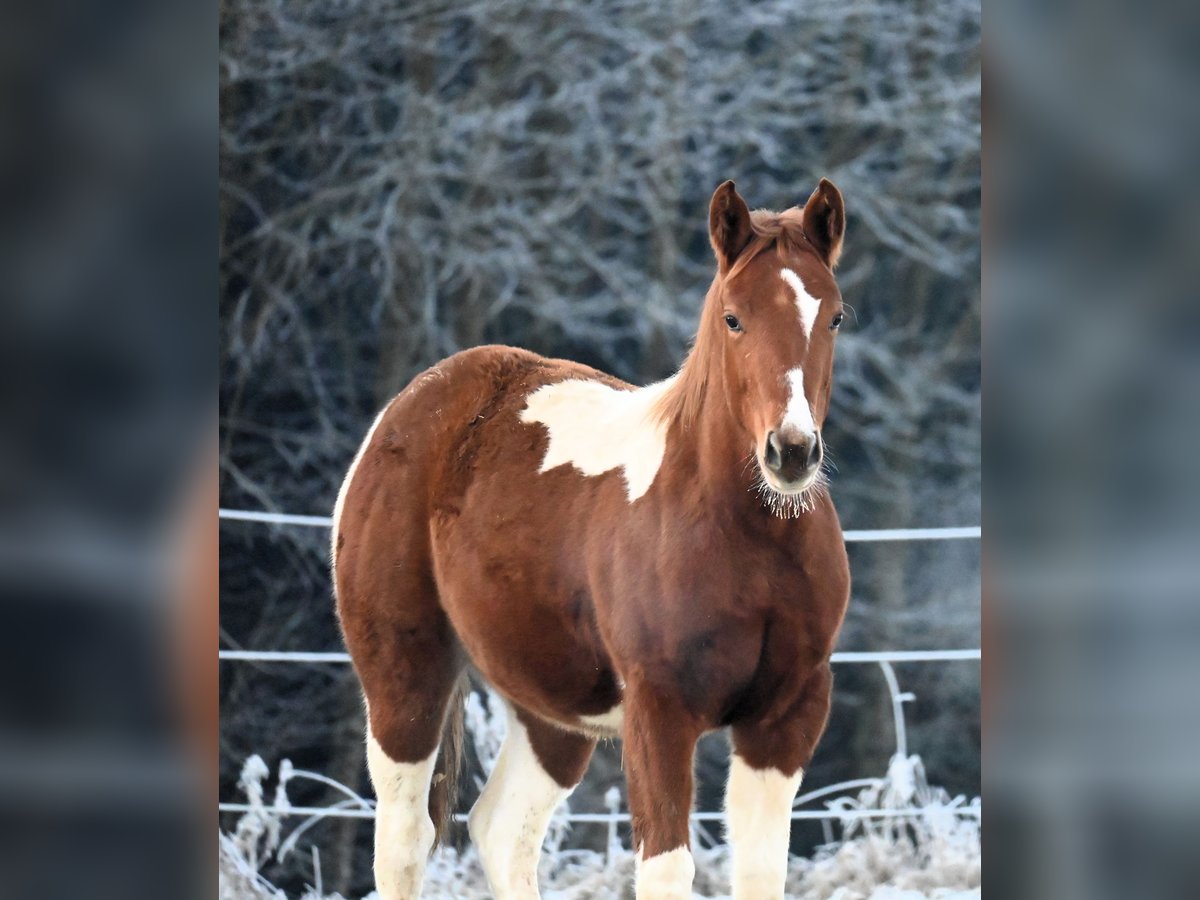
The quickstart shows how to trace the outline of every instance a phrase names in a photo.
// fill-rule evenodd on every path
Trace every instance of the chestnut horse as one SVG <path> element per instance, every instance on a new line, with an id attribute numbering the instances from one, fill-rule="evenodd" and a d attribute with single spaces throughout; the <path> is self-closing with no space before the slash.
<path id="1" fill-rule="evenodd" d="M 636 894 L 640 899 L 690 897 L 695 865 L 689 849 L 694 747 L 704 732 L 729 727 L 733 752 L 726 796 L 734 898 L 783 896 L 792 801 L 827 720 L 831 692 L 830 656 L 848 603 L 849 573 L 841 527 L 823 483 L 821 427 L 829 405 L 835 336 L 844 314 L 833 271 L 844 237 L 844 203 L 835 185 L 823 179 L 802 209 L 751 213 L 731 181 L 718 187 L 710 204 L 709 229 L 717 265 L 692 350 L 678 374 L 640 389 L 583 365 L 492 345 L 459 353 L 421 374 L 378 415 L 347 475 L 334 511 L 333 561 L 339 617 L 368 706 L 367 762 L 377 796 L 374 871 L 381 900 L 417 897 L 442 818 L 451 810 L 461 734 L 463 674 L 471 665 L 507 701 L 508 731 L 499 758 L 469 818 L 469 830 L 496 898 L 536 897 L 539 850 L 551 813 L 582 778 L 598 738 L 621 737 L 637 857 Z"/>

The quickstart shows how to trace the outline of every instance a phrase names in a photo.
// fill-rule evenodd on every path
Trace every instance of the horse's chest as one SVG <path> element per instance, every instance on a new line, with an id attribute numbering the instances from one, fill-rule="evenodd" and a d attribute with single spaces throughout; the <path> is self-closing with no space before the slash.
<path id="1" fill-rule="evenodd" d="M 664 634 L 634 654 L 618 662 L 618 669 L 624 668 L 651 682 L 657 695 L 669 695 L 712 728 L 724 726 L 780 696 L 791 694 L 809 668 L 799 644 L 799 634 L 773 634 L 773 626 L 768 620 L 740 621 L 717 622 L 710 628 L 701 628 L 673 639 Z M 602 713 L 577 717 L 580 730 L 601 735 L 620 735 L 624 720 L 624 703 L 619 703 Z"/>
<path id="2" fill-rule="evenodd" d="M 657 693 L 674 695 L 685 707 L 715 726 L 720 725 L 746 686 L 753 682 L 760 658 L 761 637 L 748 628 L 713 628 L 682 637 L 672 646 L 659 642 L 657 650 L 647 650 L 618 663 L 618 669 L 625 667 L 638 672 L 637 677 L 649 678 Z M 624 703 L 620 703 L 599 714 L 579 716 L 580 724 L 585 730 L 605 735 L 620 734 L 624 720 Z"/>
<path id="3" fill-rule="evenodd" d="M 830 644 L 837 623 L 822 612 L 827 603 L 818 586 L 798 566 L 737 565 L 711 554 L 706 558 L 680 553 L 678 565 L 647 566 L 639 558 L 605 570 L 612 576 L 600 605 L 603 625 L 618 674 L 650 679 L 661 693 L 670 692 L 687 708 L 716 727 L 734 720 L 745 707 L 794 692 Z M 628 573 L 644 573 L 636 579 Z"/>

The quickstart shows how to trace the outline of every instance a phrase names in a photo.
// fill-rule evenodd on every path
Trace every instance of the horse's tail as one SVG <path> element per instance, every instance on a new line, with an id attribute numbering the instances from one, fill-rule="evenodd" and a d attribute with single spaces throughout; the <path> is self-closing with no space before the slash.
<path id="1" fill-rule="evenodd" d="M 470 687 L 468 677 L 464 671 L 453 690 L 443 729 L 439 752 L 429 796 L 429 812 L 435 828 L 434 848 L 443 843 L 447 835 L 458 799 L 459 781 L 463 753 L 465 700 Z"/>

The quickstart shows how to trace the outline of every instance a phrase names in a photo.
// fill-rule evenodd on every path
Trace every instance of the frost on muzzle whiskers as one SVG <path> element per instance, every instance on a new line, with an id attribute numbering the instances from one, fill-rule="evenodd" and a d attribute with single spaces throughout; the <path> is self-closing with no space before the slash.
<path id="1" fill-rule="evenodd" d="M 782 492 L 770 484 L 762 470 L 761 463 L 755 454 L 755 476 L 750 489 L 757 494 L 765 507 L 774 515 L 781 518 L 796 518 L 816 507 L 816 502 L 820 497 L 828 492 L 829 476 L 829 463 L 826 455 L 809 484 L 799 491 L 791 492 Z"/>

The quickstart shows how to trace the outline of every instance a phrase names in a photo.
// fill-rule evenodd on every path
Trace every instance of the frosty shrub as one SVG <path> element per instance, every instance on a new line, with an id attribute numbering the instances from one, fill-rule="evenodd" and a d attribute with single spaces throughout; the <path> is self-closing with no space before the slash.
<path id="1" fill-rule="evenodd" d="M 894 757 L 885 777 L 855 795 L 828 803 L 839 816 L 842 838 L 823 847 L 811 859 L 791 858 L 786 893 L 797 900 L 902 900 L 978 897 L 981 877 L 979 799 L 969 803 L 927 783 L 919 757 Z M 268 854 L 289 852 L 297 846 L 296 836 L 312 824 L 312 818 L 281 839 L 285 826 L 279 815 L 265 808 L 263 782 L 270 773 L 261 759 L 253 756 L 244 767 L 241 783 L 251 810 L 242 816 L 232 834 L 221 832 L 219 865 L 221 900 L 287 900 L 258 873 Z M 635 859 L 632 850 L 617 842 L 603 852 L 561 849 L 561 840 L 569 826 L 560 807 L 545 846 L 540 869 L 540 880 L 546 899 L 631 897 Z M 436 851 L 427 870 L 423 897 L 450 900 L 486 900 L 489 896 L 485 876 L 473 846 L 461 850 L 445 846 Z M 700 897 L 722 897 L 728 894 L 729 847 L 693 842 L 697 873 L 693 891 Z M 483 725 L 484 742 L 493 747 L 497 715 L 486 713 L 487 705 L 476 700 L 469 715 Z M 297 775 L 285 761 L 280 770 L 274 806 L 287 809 L 286 784 Z M 319 861 L 314 889 L 303 894 L 303 900 L 321 899 Z M 904 814 L 876 819 L 862 815 L 872 810 L 900 811 Z"/>

